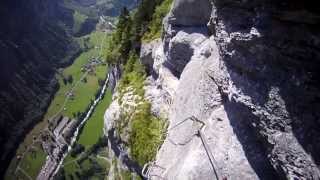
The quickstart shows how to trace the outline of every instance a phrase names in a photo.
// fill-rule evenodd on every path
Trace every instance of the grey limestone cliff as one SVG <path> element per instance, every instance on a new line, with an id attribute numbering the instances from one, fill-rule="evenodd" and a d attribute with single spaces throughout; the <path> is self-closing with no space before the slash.
<path id="1" fill-rule="evenodd" d="M 320 55 L 319 48 L 320 36 L 318 26 L 320 22 L 318 9 L 311 2 L 289 1 L 275 1 L 175 0 L 171 10 L 163 22 L 164 33 L 162 39 L 142 44 L 140 58 L 150 74 L 145 83 L 145 98 L 152 104 L 151 113 L 167 118 L 169 125 L 165 140 L 157 154 L 155 161 L 150 163 L 146 177 L 150 179 L 319 179 L 320 126 L 319 121 L 319 59 Z M 105 116 L 106 128 L 113 118 L 109 111 L 119 111 L 111 106 Z"/>
<path id="2" fill-rule="evenodd" d="M 293 1 L 242 1 L 176 0 L 170 13 L 164 21 L 165 32 L 159 46 L 152 45 L 151 51 L 142 53 L 142 59 L 152 71 L 156 72 L 155 81 L 160 89 L 165 89 L 169 84 L 175 84 L 171 93 L 168 114 L 169 125 L 167 137 L 158 154 L 153 166 L 149 168 L 149 178 L 154 179 L 214 179 L 216 171 L 220 179 L 319 179 L 319 142 L 319 76 L 319 44 L 320 36 L 317 26 L 319 22 L 319 13 L 312 3 Z M 152 56 L 157 49 L 163 53 L 162 60 L 156 60 L 156 56 Z M 150 49 L 150 45 L 144 44 L 142 51 Z M 159 107 L 159 103 L 151 103 L 155 107 Z M 198 120 L 206 124 L 202 128 Z M 168 79 L 175 79 L 174 83 L 169 82 Z"/>

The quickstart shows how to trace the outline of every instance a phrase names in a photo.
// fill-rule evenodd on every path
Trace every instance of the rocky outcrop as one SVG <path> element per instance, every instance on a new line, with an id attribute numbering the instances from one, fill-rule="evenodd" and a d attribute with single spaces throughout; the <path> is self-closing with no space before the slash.
<path id="1" fill-rule="evenodd" d="M 167 54 L 167 60 L 166 60 L 164 65 L 170 69 L 175 75 L 175 76 L 179 77 L 186 65 L 190 60 L 195 51 L 199 46 L 206 38 L 205 33 L 203 28 L 196 29 L 192 28 L 193 29 L 188 29 L 185 31 L 178 31 L 176 35 L 171 38 L 169 42 L 169 46 Z"/>
<path id="2" fill-rule="evenodd" d="M 167 120 L 170 106 L 172 103 L 172 98 L 175 94 L 178 84 L 178 79 L 165 65 L 165 61 L 164 46 L 160 39 L 151 42 L 142 44 L 140 56 L 140 60 L 145 66 L 151 74 L 146 80 L 144 88 L 145 90 L 145 94 L 144 98 L 152 104 L 151 108 L 152 114 Z"/>
<path id="3" fill-rule="evenodd" d="M 209 20 L 211 13 L 212 9 L 211 8 L 211 2 L 208 0 L 200 0 L 196 1 L 192 0 L 175 0 L 172 9 L 169 14 L 169 22 L 171 25 L 178 26 L 202 26 L 206 24 Z"/>
<path id="4" fill-rule="evenodd" d="M 108 74 L 109 79 L 108 84 L 108 88 L 113 92 L 114 92 L 116 85 L 121 76 L 121 70 L 119 66 L 120 65 L 112 65 L 109 67 Z"/>
<path id="5" fill-rule="evenodd" d="M 271 2 L 261 1 L 215 1 L 211 4 L 210 0 L 176 0 L 169 16 L 164 22 L 165 30 L 163 43 L 158 46 L 153 45 L 149 53 L 143 52 L 144 58 L 153 58 L 149 61 L 143 60 L 155 72 L 159 72 L 154 80 L 158 87 L 166 87 L 167 81 L 161 81 L 162 77 L 170 77 L 175 80 L 176 87 L 170 93 L 172 101 L 169 105 L 167 117 L 170 123 L 167 137 L 158 154 L 153 166 L 149 167 L 149 177 L 153 179 L 211 179 L 217 176 L 221 179 L 270 179 L 274 178 L 299 179 L 320 179 L 319 166 L 319 115 L 317 111 L 320 104 L 318 100 L 319 80 L 318 72 L 320 55 L 318 50 L 320 35 L 316 27 L 319 23 L 319 15 L 313 4 L 294 1 Z M 157 60 L 153 55 L 156 49 L 163 49 L 163 55 L 161 60 Z M 209 5 L 211 11 L 205 10 L 199 12 L 198 7 L 204 7 Z M 157 110 L 161 103 L 151 103 Z M 149 99 L 157 99 L 157 95 L 152 98 L 152 92 Z M 165 76 L 161 71 L 167 72 Z"/>
<path id="6" fill-rule="evenodd" d="M 129 156 L 129 150 L 126 146 L 129 140 L 129 132 L 131 127 L 128 124 L 135 112 L 135 110 L 140 103 L 142 97 L 134 94 L 132 88 L 128 88 L 124 94 L 123 94 L 121 102 L 118 99 L 120 94 L 116 91 L 113 96 L 112 102 L 106 111 L 104 117 L 104 133 L 108 140 L 108 145 L 107 150 L 109 155 L 109 159 L 112 160 L 110 169 L 108 176 L 111 180 L 116 178 L 118 173 L 122 171 L 130 171 L 131 173 L 141 175 L 142 168 Z"/>
<path id="7" fill-rule="evenodd" d="M 108 176 L 112 179 L 116 176 L 116 171 L 130 171 L 135 174 L 141 176 L 142 167 L 136 162 L 133 159 L 130 155 L 130 150 L 128 146 L 131 127 L 130 123 L 135 114 L 139 112 L 139 107 L 147 101 L 152 104 L 151 110 L 151 114 L 158 118 L 167 119 L 169 112 L 169 108 L 172 102 L 172 98 L 175 93 L 177 86 L 178 79 L 163 65 L 164 55 L 162 40 L 156 40 L 148 44 L 143 44 L 141 48 L 141 56 L 140 60 L 150 71 L 150 76 L 144 81 L 144 96 L 138 95 L 133 87 L 126 87 L 120 90 L 117 86 L 118 79 L 116 78 L 113 84 L 116 86 L 113 96 L 113 101 L 106 111 L 104 117 L 105 122 L 104 125 L 104 133 L 107 137 L 109 146 L 108 148 L 110 159 L 114 159 L 115 163 L 113 162 Z"/>

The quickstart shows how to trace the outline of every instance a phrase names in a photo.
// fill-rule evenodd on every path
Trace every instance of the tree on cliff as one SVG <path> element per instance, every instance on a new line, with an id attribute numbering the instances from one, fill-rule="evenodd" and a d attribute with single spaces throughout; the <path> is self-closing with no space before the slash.
<path id="1" fill-rule="evenodd" d="M 109 64 L 115 64 L 119 63 L 124 65 L 129 56 L 129 52 L 132 50 L 139 51 L 140 47 L 141 39 L 144 34 L 148 29 L 148 26 L 151 20 L 156 7 L 164 1 L 162 0 L 152 0 L 154 1 L 146 0 L 142 0 L 137 10 L 131 15 L 126 7 L 123 8 L 119 17 L 116 29 L 112 36 L 111 40 L 109 42 L 109 47 L 106 53 L 106 59 Z"/>
<path id="2" fill-rule="evenodd" d="M 107 61 L 110 63 L 125 63 L 125 59 L 127 59 L 129 52 L 131 48 L 131 26 L 132 22 L 129 11 L 126 7 L 124 7 L 121 12 L 117 25 L 116 29 L 109 44 L 109 48 L 107 52 Z"/>

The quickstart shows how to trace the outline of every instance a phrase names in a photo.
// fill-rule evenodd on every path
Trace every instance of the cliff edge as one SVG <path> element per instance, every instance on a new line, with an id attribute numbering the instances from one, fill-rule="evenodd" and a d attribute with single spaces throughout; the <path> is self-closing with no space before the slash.
<path id="1" fill-rule="evenodd" d="M 316 28 L 320 22 L 318 10 L 313 3 L 293 1 L 241 1 L 175 0 L 170 12 L 164 20 L 162 39 L 142 43 L 140 60 L 147 68 L 149 75 L 145 83 L 145 98 L 151 105 L 151 111 L 155 116 L 167 119 L 169 125 L 165 133 L 166 137 L 154 160 L 146 165 L 142 174 L 149 179 L 316 179 L 320 178 L 319 165 L 320 161 L 319 130 L 319 83 L 319 50 L 320 35 Z M 109 109 L 105 114 L 106 130 L 113 117 Z"/>
<path id="2" fill-rule="evenodd" d="M 310 3 L 294 2 L 278 2 L 268 3 L 264 1 L 244 2 L 199 0 L 176 0 L 164 23 L 165 30 L 162 41 L 163 54 L 162 65 L 178 79 L 178 85 L 172 97 L 172 102 L 168 115 L 169 125 L 166 139 L 158 153 L 156 160 L 149 168 L 149 178 L 154 179 L 209 179 L 215 177 L 222 179 L 269 179 L 273 178 L 300 179 L 316 179 L 320 178 L 319 169 L 319 115 L 317 111 L 319 104 L 317 92 L 319 88 L 318 84 L 319 76 L 318 71 L 320 54 L 318 50 L 320 34 L 316 30 L 319 23 L 319 15 Z M 158 66 L 155 60 L 153 67 Z M 157 82 L 161 82 L 161 74 Z M 159 106 L 157 102 L 153 106 Z"/>

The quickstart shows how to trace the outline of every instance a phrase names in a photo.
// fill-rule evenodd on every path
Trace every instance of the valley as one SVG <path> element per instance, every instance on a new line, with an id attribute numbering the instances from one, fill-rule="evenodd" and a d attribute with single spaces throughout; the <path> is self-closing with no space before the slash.
<path id="1" fill-rule="evenodd" d="M 320 179 L 319 109 L 319 37 L 320 11 L 311 3 L 284 0 L 283 3 L 271 1 L 173 0 L 38 0 L 27 3 L 16 0 L 5 0 L 0 3 L 0 20 L 4 26 L 0 28 L 0 51 L 6 61 L 0 61 L 0 139 L 1 179 L 12 180 L 176 180 L 279 179 Z"/>
<path id="2" fill-rule="evenodd" d="M 108 70 L 108 65 L 105 61 L 104 53 L 108 43 L 109 34 L 112 30 L 112 25 L 123 6 L 127 6 L 131 9 L 136 6 L 136 1 L 116 1 L 110 0 L 88 1 L 66 0 L 57 3 L 68 11 L 72 12 L 72 21 L 68 20 L 71 24 L 64 26 L 62 23 L 61 26 L 67 28 L 66 31 L 74 35 L 73 40 L 79 47 L 80 51 L 74 58 L 73 64 L 56 68 L 55 79 L 57 80 L 58 90 L 52 98 L 51 102 L 41 120 L 31 129 L 17 149 L 13 158 L 11 161 L 5 174 L 5 179 L 36 179 L 41 169 L 49 157 L 50 152 L 55 150 L 51 146 L 64 145 L 58 142 L 60 135 L 55 133 L 62 122 L 59 124 L 60 118 L 68 118 L 66 128 L 61 130 L 61 136 L 68 132 L 70 134 L 73 130 L 70 131 L 70 127 L 74 127 L 83 119 L 93 102 L 98 96 L 107 78 Z M 97 103 L 97 109 L 93 109 L 92 117 L 89 117 L 88 122 L 81 128 L 78 139 L 79 143 L 87 150 L 92 146 L 98 142 L 103 135 L 103 114 L 105 109 L 111 101 L 111 93 L 108 88 L 101 101 Z M 68 144 L 70 137 L 61 138 Z M 101 154 L 99 161 L 104 161 Z M 45 151 L 42 147 L 47 147 Z"/>
<path id="3" fill-rule="evenodd" d="M 25 173 L 21 173 L 24 171 L 29 173 L 29 176 L 35 179 L 46 159 L 46 155 L 43 150 L 41 144 L 42 144 L 41 135 L 44 135 L 44 130 L 48 129 L 49 120 L 59 115 L 60 115 L 74 119 L 79 119 L 94 98 L 105 80 L 107 73 L 107 66 L 105 62 L 101 62 L 93 65 L 89 65 L 93 59 L 102 59 L 101 48 L 105 48 L 108 34 L 96 31 L 78 39 L 82 45 L 87 47 L 88 49 L 81 53 L 79 57 L 75 59 L 73 64 L 57 73 L 57 78 L 59 81 L 59 90 L 55 95 L 43 119 L 26 137 L 24 141 L 20 145 L 15 157 L 12 161 L 7 172 L 7 179 L 15 179 L 18 177 L 26 177 Z M 99 121 L 95 120 L 90 121 L 91 126 L 99 127 Z M 87 130 L 87 126 L 82 130 L 87 131 L 96 131 L 96 129 Z M 106 95 L 105 99 L 108 99 L 110 93 Z M 102 129 L 101 123 L 102 119 L 101 117 L 100 124 L 101 133 Z M 88 65 L 87 69 L 84 68 Z"/>

